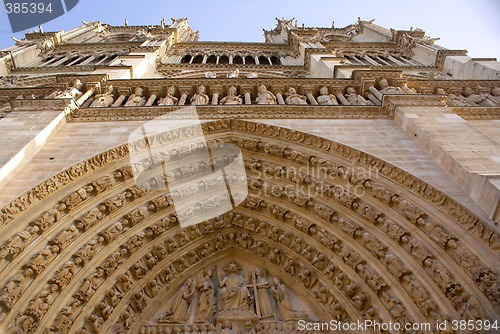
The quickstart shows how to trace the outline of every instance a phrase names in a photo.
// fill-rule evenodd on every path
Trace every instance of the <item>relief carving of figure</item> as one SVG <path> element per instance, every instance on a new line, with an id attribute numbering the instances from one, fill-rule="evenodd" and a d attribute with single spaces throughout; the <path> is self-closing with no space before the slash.
<path id="1" fill-rule="evenodd" d="M 197 87 L 197 93 L 192 96 L 190 100 L 192 105 L 208 105 L 209 103 L 209 99 L 208 95 L 205 94 L 206 90 L 205 86 L 201 85 Z"/>
<path id="2" fill-rule="evenodd" d="M 230 86 L 228 89 L 228 95 L 220 100 L 220 104 L 223 105 L 238 105 L 242 104 L 243 101 L 239 94 L 238 96 L 237 94 L 237 90 L 235 86 Z"/>
<path id="3" fill-rule="evenodd" d="M 230 263 L 227 270 L 229 274 L 221 280 L 219 276 L 219 287 L 221 288 L 221 292 L 222 310 L 241 309 L 249 309 L 250 304 L 251 300 L 250 294 L 245 284 L 245 280 L 242 276 L 237 273 L 237 268 L 235 263 Z"/>
<path id="4" fill-rule="evenodd" d="M 45 99 L 67 99 L 71 98 L 74 99 L 78 99 L 83 93 L 82 94 L 83 83 L 78 79 L 77 79 L 73 82 L 72 86 L 69 87 L 63 91 L 55 91 L 52 93 L 46 96 Z"/>
<path id="5" fill-rule="evenodd" d="M 319 89 L 320 96 L 317 97 L 317 101 L 319 105 L 338 105 L 337 99 L 336 99 L 335 95 L 331 94 L 329 94 L 329 89 L 325 86 L 324 86 Z"/>
<path id="6" fill-rule="evenodd" d="M 306 96 L 298 94 L 295 89 L 296 88 L 290 87 L 289 88 L 286 94 L 287 96 L 285 100 L 286 104 L 293 105 L 307 105 L 307 100 Z"/>
<path id="7" fill-rule="evenodd" d="M 171 322 L 177 322 L 184 323 L 188 318 L 189 314 L 191 305 L 194 298 L 194 294 L 196 291 L 196 282 L 193 278 L 189 277 L 181 288 L 177 297 L 177 298 L 173 304 L 170 312 L 166 316 L 166 321 Z"/>
<path id="8" fill-rule="evenodd" d="M 173 86 L 169 86 L 167 89 L 167 93 L 165 97 L 159 99 L 158 104 L 160 106 L 172 105 L 176 105 L 178 102 L 178 97 L 177 99 L 174 95 L 175 91 L 175 87 Z"/>
<path id="9" fill-rule="evenodd" d="M 0 259 L 6 258 L 9 254 L 13 256 L 17 255 L 25 249 L 29 244 L 38 234 L 39 230 L 38 226 L 30 226 L 24 231 L 22 231 L 13 236 L 4 246 L 0 247 Z"/>
<path id="10" fill-rule="evenodd" d="M 114 88 L 111 84 L 110 86 L 107 86 L 106 91 L 105 93 L 95 95 L 94 100 L 90 106 L 90 108 L 101 108 L 108 107 L 112 105 L 114 101 L 114 96 L 113 92 Z"/>
<path id="11" fill-rule="evenodd" d="M 280 320 L 284 320 L 295 319 L 299 317 L 304 316 L 295 311 L 292 307 L 290 299 L 288 292 L 288 288 L 282 283 L 278 277 L 275 277 L 273 280 L 274 286 L 271 286 L 271 290 L 274 297 L 276 301 L 278 308 Z"/>
<path id="12" fill-rule="evenodd" d="M 353 87 L 348 87 L 345 96 L 350 105 L 370 105 L 374 104 L 372 102 L 367 100 L 356 92 L 356 89 Z"/>
<path id="13" fill-rule="evenodd" d="M 214 312 L 215 292 L 215 288 L 212 279 L 213 272 L 211 268 L 209 268 L 204 271 L 204 273 L 198 285 L 198 289 L 200 294 L 198 302 L 199 307 L 198 311 L 197 322 L 210 322 Z"/>
<path id="14" fill-rule="evenodd" d="M 379 81 L 379 89 L 380 93 L 388 95 L 403 94 L 403 91 L 400 89 L 402 88 L 391 86 L 389 85 L 387 79 L 383 78 L 382 77 Z"/>
<path id="15" fill-rule="evenodd" d="M 262 271 L 258 268 L 254 270 L 255 283 L 254 281 L 256 290 L 255 301 L 256 302 L 257 314 L 263 317 L 268 317 L 273 315 L 273 311 L 271 301 L 271 297 L 269 293 L 270 284 L 266 277 L 262 275 Z"/>
<path id="16" fill-rule="evenodd" d="M 258 95 L 256 99 L 257 104 L 276 104 L 276 96 L 271 92 L 267 90 L 266 86 L 262 85 L 261 84 L 258 88 Z"/>
<path id="17" fill-rule="evenodd" d="M 146 98 L 143 96 L 144 92 L 144 91 L 141 87 L 137 87 L 134 92 L 134 94 L 131 94 L 124 106 L 127 107 L 139 107 L 144 106 L 146 102 Z"/>

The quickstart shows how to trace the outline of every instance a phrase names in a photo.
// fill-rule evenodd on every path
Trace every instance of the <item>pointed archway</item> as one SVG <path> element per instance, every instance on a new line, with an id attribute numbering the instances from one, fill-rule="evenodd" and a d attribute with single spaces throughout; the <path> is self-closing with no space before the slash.
<path id="1" fill-rule="evenodd" d="M 247 273 L 258 267 L 265 270 L 268 279 L 279 276 L 296 300 L 303 301 L 310 320 L 331 320 L 352 321 L 368 319 L 401 324 L 451 319 L 495 319 L 499 314 L 497 278 L 499 265 L 498 234 L 486 224 L 435 188 L 381 160 L 346 146 L 310 135 L 273 126 L 233 120 L 204 124 L 205 138 L 221 147 L 226 143 L 236 144 L 242 150 L 249 192 L 245 201 L 231 211 L 188 228 L 181 228 L 171 194 L 151 189 L 151 181 L 139 184 L 134 180 L 128 156 L 130 148 L 141 143 L 119 147 L 82 162 L 46 181 L 14 201 L 0 212 L 1 230 L 0 267 L 2 330 L 32 333 L 135 332 L 168 325 L 159 323 L 159 317 L 172 302 L 189 277 L 199 277 L 204 268 L 224 266 L 236 260 Z M 201 168 L 213 168 L 206 164 L 187 170 L 182 168 L 183 157 L 178 155 L 179 164 L 173 174 L 187 178 Z M 160 163 L 155 157 L 148 157 L 141 164 L 146 170 Z M 154 140 L 180 140 L 185 133 L 180 129 L 177 136 L 159 137 Z M 178 274 L 167 282 L 168 268 Z M 250 291 L 255 312 L 255 294 Z M 273 320 L 284 326 L 279 317 Z"/>

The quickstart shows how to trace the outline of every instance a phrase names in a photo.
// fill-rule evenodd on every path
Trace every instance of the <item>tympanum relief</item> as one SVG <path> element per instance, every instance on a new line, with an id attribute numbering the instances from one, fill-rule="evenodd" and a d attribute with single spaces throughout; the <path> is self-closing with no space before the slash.
<path id="1" fill-rule="evenodd" d="M 300 319 L 309 320 L 318 318 L 309 307 L 309 302 L 295 292 L 277 276 L 271 274 L 261 267 L 233 260 L 223 260 L 184 279 L 180 287 L 173 289 L 173 293 L 165 301 L 153 319 L 143 319 L 140 325 L 140 332 L 148 333 L 152 331 L 168 333 L 181 331 L 194 332 L 203 331 L 219 333 L 263 333 L 264 329 L 281 328 L 284 333 L 291 333 Z M 160 283 L 154 282 L 152 288 Z"/>

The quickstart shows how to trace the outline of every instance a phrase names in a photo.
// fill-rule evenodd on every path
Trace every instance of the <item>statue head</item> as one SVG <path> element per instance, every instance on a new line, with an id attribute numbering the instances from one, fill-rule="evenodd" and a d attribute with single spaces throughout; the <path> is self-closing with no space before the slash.
<path id="1" fill-rule="evenodd" d="M 320 95 L 325 96 L 323 95 L 328 95 L 329 93 L 329 91 L 327 87 L 325 86 L 324 86 L 319 89 Z"/>
<path id="2" fill-rule="evenodd" d="M 228 267 L 228 272 L 232 273 L 236 273 L 237 270 L 236 265 L 235 263 L 230 263 Z"/>
<path id="3" fill-rule="evenodd" d="M 173 95 L 175 92 L 175 87 L 173 86 L 169 86 L 167 89 L 167 93 L 171 95 Z"/>
<path id="4" fill-rule="evenodd" d="M 230 86 L 228 89 L 228 95 L 235 95 L 237 94 L 237 90 L 235 86 Z"/>
<path id="5" fill-rule="evenodd" d="M 205 86 L 204 85 L 200 85 L 199 87 L 198 85 L 198 93 L 200 94 L 204 94 L 206 90 Z"/>
<path id="6" fill-rule="evenodd" d="M 382 77 L 379 81 L 379 85 L 380 89 L 384 89 L 388 87 L 389 85 L 387 79 L 383 78 Z"/>
<path id="7" fill-rule="evenodd" d="M 347 94 L 357 94 L 356 91 L 357 90 L 353 87 L 348 87 L 347 90 Z"/>
<path id="8" fill-rule="evenodd" d="M 297 94 L 295 88 L 291 87 L 289 87 L 288 92 L 288 94 L 293 95 L 293 94 Z"/>
<path id="9" fill-rule="evenodd" d="M 211 277 L 213 273 L 212 269 L 211 268 L 207 268 L 205 271 L 205 276 L 207 277 Z"/>
<path id="10" fill-rule="evenodd" d="M 231 329 L 231 324 L 230 320 L 226 319 L 225 321 L 224 319 L 223 326 L 224 328 L 228 328 Z"/>
<path id="11" fill-rule="evenodd" d="M 138 96 L 142 96 L 144 91 L 143 90 L 141 87 L 137 87 L 134 92 L 135 95 Z"/>
<path id="12" fill-rule="evenodd" d="M 110 85 L 106 87 L 106 91 L 108 94 L 112 94 L 114 89 L 115 88 L 111 85 Z"/>
<path id="13" fill-rule="evenodd" d="M 465 89 L 464 87 L 463 94 L 466 98 L 467 97 L 474 94 L 474 90 L 472 88 L 468 87 L 466 87 Z"/>
<path id="14" fill-rule="evenodd" d="M 436 94 L 445 95 L 446 95 L 446 92 L 443 88 L 439 87 L 437 88 L 436 89 Z"/>
<path id="15" fill-rule="evenodd" d="M 258 88 L 258 92 L 261 93 L 263 93 L 267 91 L 267 90 L 266 86 L 262 85 L 261 84 Z"/>
<path id="16" fill-rule="evenodd" d="M 82 80 L 76 79 L 73 84 L 73 87 L 79 90 L 81 90 L 83 86 L 83 83 L 80 81 Z"/>

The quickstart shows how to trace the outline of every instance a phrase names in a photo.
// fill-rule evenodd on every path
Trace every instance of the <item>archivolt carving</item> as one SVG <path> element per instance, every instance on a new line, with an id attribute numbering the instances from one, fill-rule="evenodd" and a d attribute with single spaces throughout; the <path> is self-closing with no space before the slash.
<path id="1" fill-rule="evenodd" d="M 497 275 L 493 268 L 498 264 L 498 235 L 482 222 L 432 187 L 386 163 L 342 145 L 292 130 L 241 121 L 222 121 L 205 124 L 208 139 L 230 130 L 240 134 L 220 141 L 232 141 L 243 149 L 251 194 L 243 205 L 222 217 L 182 230 L 178 226 L 169 197 L 148 190 L 147 185 L 133 186 L 130 167 L 120 167 L 128 148 L 121 147 L 83 162 L 63 173 L 65 182 L 45 187 L 42 199 L 33 190 L 2 210 L 5 234 L 3 247 L 1 302 L 5 327 L 15 325 L 26 332 L 42 332 L 45 327 L 57 333 L 72 332 L 85 326 L 87 331 L 120 330 L 110 325 L 116 323 L 125 330 L 139 327 L 142 314 L 154 315 L 154 298 L 166 298 L 190 276 L 201 272 L 200 261 L 216 263 L 225 250 L 235 248 L 264 260 L 266 269 L 281 277 L 288 285 L 293 282 L 299 284 L 319 306 L 318 315 L 340 320 L 370 318 L 403 322 L 447 317 L 482 318 L 498 314 Z M 33 206 L 42 200 L 53 203 L 51 209 L 43 211 Z M 94 179 L 76 186 L 83 175 L 95 175 Z M 112 173 L 103 167 L 109 163 L 119 163 Z M 27 224 L 21 224 L 24 215 L 29 213 L 33 220 Z M 461 235 L 467 228 L 474 234 L 463 240 Z M 61 200 L 52 200 L 57 193 L 66 194 Z M 159 161 L 143 161 L 144 166 L 152 166 Z M 311 172 L 314 166 L 321 174 Z M 169 139 L 158 137 L 159 142 Z"/>

